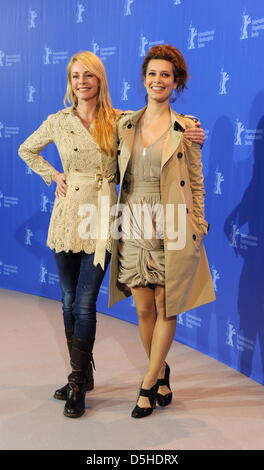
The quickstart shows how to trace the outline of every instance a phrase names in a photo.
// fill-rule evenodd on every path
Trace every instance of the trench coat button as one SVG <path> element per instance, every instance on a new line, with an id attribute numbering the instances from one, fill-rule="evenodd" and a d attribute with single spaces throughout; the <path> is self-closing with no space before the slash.
<path id="1" fill-rule="evenodd" d="M 74 151 L 78 151 L 78 148 L 74 148 Z"/>
<path id="2" fill-rule="evenodd" d="M 184 130 L 182 126 L 176 121 L 174 123 L 174 128 L 173 126 L 174 131 L 178 131 L 183 132 Z"/>
<path id="3" fill-rule="evenodd" d="M 127 128 L 130 128 L 128 129 L 132 128 L 132 124 L 130 122 L 127 126 Z"/>
<path id="4" fill-rule="evenodd" d="M 117 152 L 117 155 L 120 155 L 121 151 L 119 149 Z"/>
<path id="5" fill-rule="evenodd" d="M 196 235 L 194 233 L 192 236 L 193 240 L 196 240 Z"/>
<path id="6" fill-rule="evenodd" d="M 181 186 L 184 186 L 185 185 L 185 181 L 183 179 L 180 183 Z"/>
<path id="7" fill-rule="evenodd" d="M 74 131 L 71 131 L 71 134 L 74 134 Z"/>
<path id="8" fill-rule="evenodd" d="M 78 191 L 79 189 L 78 185 L 77 187 L 76 185 L 75 190 Z"/>
<path id="9" fill-rule="evenodd" d="M 186 213 L 188 214 L 189 213 L 189 209 L 187 207 L 186 209 Z"/>
<path id="10" fill-rule="evenodd" d="M 178 158 L 182 158 L 183 157 L 183 153 L 181 152 L 180 151 L 177 155 Z"/>

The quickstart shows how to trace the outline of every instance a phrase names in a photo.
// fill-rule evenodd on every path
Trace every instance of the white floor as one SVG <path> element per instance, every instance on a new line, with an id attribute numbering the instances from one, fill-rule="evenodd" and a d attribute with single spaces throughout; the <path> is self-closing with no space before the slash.
<path id="1" fill-rule="evenodd" d="M 174 343 L 169 354 L 168 361 L 171 367 L 174 398 L 171 406 L 165 409 L 157 408 L 151 416 L 142 420 L 135 420 L 129 416 L 135 401 L 139 385 L 147 363 L 139 341 L 137 326 L 98 313 L 97 338 L 94 355 L 96 364 L 95 389 L 86 395 L 86 414 L 77 420 L 64 417 L 62 413 L 64 403 L 51 398 L 55 389 L 64 384 L 68 369 L 68 355 L 65 342 L 59 303 L 51 300 L 0 289 L 0 301 L 2 333 L 0 344 L 1 365 L 0 370 L 1 383 L 0 390 L 0 446 L 2 450 L 25 449 L 46 450 L 81 449 L 86 450 L 113 449 L 117 450 L 128 449 L 264 449 L 264 388 L 241 374 L 206 356 L 179 343 Z"/>

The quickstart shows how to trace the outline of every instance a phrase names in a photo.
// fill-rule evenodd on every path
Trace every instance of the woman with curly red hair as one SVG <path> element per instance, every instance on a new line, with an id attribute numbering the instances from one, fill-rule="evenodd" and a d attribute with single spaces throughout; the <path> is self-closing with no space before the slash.
<path id="1" fill-rule="evenodd" d="M 187 65 L 180 51 L 171 45 L 162 45 L 151 48 L 144 60 L 142 68 L 143 79 L 148 98 L 148 105 L 137 112 L 124 115 L 118 122 L 120 185 L 119 203 L 123 203 L 123 217 L 121 221 L 121 238 L 113 244 L 110 280 L 110 305 L 132 294 L 138 315 L 140 337 L 149 360 L 149 366 L 143 380 L 136 405 L 132 412 L 132 417 L 141 418 L 151 414 L 157 403 L 162 407 L 170 404 L 172 397 L 169 380 L 170 369 L 165 360 L 175 335 L 176 315 L 214 300 L 215 296 L 211 276 L 203 243 L 203 239 L 209 228 L 204 215 L 204 185 L 203 181 L 200 145 L 190 141 L 196 118 L 176 113 L 170 106 L 170 99 L 185 89 L 188 76 Z"/>

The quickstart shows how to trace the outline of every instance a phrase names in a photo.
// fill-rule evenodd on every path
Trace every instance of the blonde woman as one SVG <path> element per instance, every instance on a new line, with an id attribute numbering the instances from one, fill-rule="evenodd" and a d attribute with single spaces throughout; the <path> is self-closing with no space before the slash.
<path id="1" fill-rule="evenodd" d="M 142 68 L 142 75 L 148 98 L 148 104 L 145 108 L 122 117 L 118 123 L 120 184 L 119 202 L 123 204 L 123 217 L 121 221 L 121 238 L 113 244 L 110 278 L 110 305 L 132 294 L 134 299 L 138 315 L 140 336 L 149 360 L 149 365 L 143 380 L 136 405 L 132 412 L 133 418 L 142 418 L 151 414 L 156 405 L 156 400 L 161 407 L 169 405 L 173 397 L 169 382 L 170 368 L 165 361 L 175 334 L 177 314 L 214 300 L 215 296 L 203 242 L 204 237 L 208 230 L 208 225 L 204 215 L 204 189 L 200 145 L 190 142 L 188 129 L 195 127 L 195 119 L 177 113 L 170 108 L 170 100 L 173 95 L 184 90 L 188 76 L 187 66 L 181 52 L 170 44 L 151 48 L 144 60 Z M 182 212 L 177 223 L 180 209 Z"/>
<path id="2" fill-rule="evenodd" d="M 117 164 L 116 155 L 116 123 L 120 116 L 120 111 L 113 109 L 110 98 L 105 70 L 102 61 L 92 52 L 84 51 L 74 55 L 68 65 L 68 83 L 64 102 L 73 105 L 49 116 L 42 124 L 19 148 L 19 154 L 29 167 L 43 178 L 49 186 L 53 180 L 56 184 L 56 198 L 49 226 L 47 245 L 53 250 L 59 274 L 62 293 L 62 303 L 65 331 L 70 357 L 71 371 L 66 385 L 56 391 L 54 397 L 61 400 L 67 400 L 64 410 L 64 415 L 73 418 L 80 417 L 85 411 L 85 393 L 94 387 L 92 364 L 93 360 L 92 354 L 96 331 L 96 302 L 101 284 L 110 259 L 111 241 L 109 234 L 99 226 L 100 220 L 110 221 L 110 208 L 116 201 Z M 40 151 L 52 141 L 58 148 L 64 170 L 61 174 L 41 156 Z M 198 141 L 203 141 L 203 131 L 199 129 L 191 136 Z M 108 213 L 102 202 L 109 199 Z M 91 209 L 94 215 L 91 219 Z"/>

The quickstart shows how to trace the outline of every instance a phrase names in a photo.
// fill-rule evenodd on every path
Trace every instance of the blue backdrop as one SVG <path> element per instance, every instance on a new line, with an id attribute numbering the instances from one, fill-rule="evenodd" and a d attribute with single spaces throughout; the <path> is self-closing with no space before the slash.
<path id="1" fill-rule="evenodd" d="M 144 105 L 144 91 L 140 78 L 140 67 L 144 55 L 153 44 L 171 43 L 182 51 L 188 62 L 191 77 L 189 88 L 174 106 L 178 112 L 198 115 L 206 132 L 207 139 L 203 151 L 203 158 L 206 189 L 206 218 L 211 222 L 211 230 L 205 242 L 217 297 L 216 302 L 178 316 L 177 339 L 237 369 L 259 382 L 264 384 L 264 321 L 263 248 L 264 218 L 263 203 L 264 145 L 263 141 L 264 109 L 263 69 L 264 5 L 262 0 L 122 0 L 0 0 L 0 77 L 1 81 L 0 138 L 1 162 L 0 197 L 1 231 L 0 258 L 0 287 L 60 299 L 58 279 L 51 251 L 45 246 L 49 220 L 54 201 L 54 186 L 49 187 L 16 156 L 19 144 L 40 125 L 47 115 L 61 109 L 66 83 L 66 64 L 73 53 L 86 49 L 94 52 L 104 61 L 114 106 L 123 109 L 138 109 Z M 107 310 L 108 281 L 107 277 L 101 289 L 97 310 L 136 323 L 136 313 L 131 298 Z M 57 150 L 52 143 L 42 154 L 60 170 Z"/>

